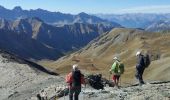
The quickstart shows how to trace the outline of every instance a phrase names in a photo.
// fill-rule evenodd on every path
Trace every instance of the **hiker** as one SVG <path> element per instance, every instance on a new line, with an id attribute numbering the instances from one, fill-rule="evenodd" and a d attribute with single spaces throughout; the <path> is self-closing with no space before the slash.
<path id="1" fill-rule="evenodd" d="M 142 54 L 139 50 L 136 54 L 137 59 L 136 70 L 136 76 L 135 74 L 136 79 L 140 80 L 139 81 L 139 85 L 145 84 L 144 83 L 143 79 L 143 75 L 145 68 L 144 54 L 143 56 Z"/>
<path id="2" fill-rule="evenodd" d="M 78 100 L 79 93 L 81 92 L 81 84 L 84 84 L 85 82 L 84 75 L 80 73 L 82 72 L 78 69 L 78 65 L 76 64 L 75 63 L 72 67 L 72 72 L 69 73 L 66 77 L 66 81 L 69 85 L 69 100 L 73 100 L 73 93 L 74 95 L 74 100 Z"/>
<path id="3" fill-rule="evenodd" d="M 120 60 L 116 57 L 114 57 L 114 61 L 115 60 L 110 70 L 110 74 L 113 74 L 113 77 L 112 77 L 115 87 L 119 88 L 118 83 L 119 83 L 119 79 L 122 73 L 123 75 L 124 71 L 124 66 L 122 62 L 120 62 Z"/>

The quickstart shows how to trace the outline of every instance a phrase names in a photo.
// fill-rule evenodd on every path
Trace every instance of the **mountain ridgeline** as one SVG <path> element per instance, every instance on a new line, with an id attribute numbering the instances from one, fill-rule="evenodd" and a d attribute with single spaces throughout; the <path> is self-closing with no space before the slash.
<path id="1" fill-rule="evenodd" d="M 145 29 L 146 31 L 157 32 L 161 32 L 168 33 L 170 30 L 170 21 L 168 20 L 160 20 L 162 21 L 158 21 L 150 25 Z"/>
<path id="2" fill-rule="evenodd" d="M 111 21 L 113 21 L 120 24 L 125 27 L 130 28 L 140 28 L 145 29 L 152 24 L 162 21 L 166 21 L 170 19 L 170 15 L 169 13 L 161 14 L 156 14 L 152 13 L 154 14 L 140 13 L 131 13 L 127 14 L 117 14 L 119 15 L 113 14 L 99 14 L 95 15 L 97 16 L 104 19 Z"/>
<path id="3" fill-rule="evenodd" d="M 20 18 L 37 17 L 41 19 L 46 23 L 56 25 L 61 25 L 77 23 L 81 23 L 94 24 L 101 23 L 106 26 L 120 26 L 120 25 L 114 22 L 107 21 L 95 16 L 89 15 L 83 12 L 76 15 L 66 14 L 58 12 L 51 12 L 46 10 L 40 9 L 32 10 L 34 9 L 28 10 L 23 10 L 21 7 L 17 6 L 12 9 L 12 10 L 4 8 L 5 7 L 0 6 L 0 18 L 4 18 L 8 20 L 15 20 L 19 18 Z"/>
<path id="4" fill-rule="evenodd" d="M 18 19 L 14 21 L 10 21 L 5 19 L 0 19 L 0 48 L 16 54 L 24 58 L 33 59 L 55 59 L 65 55 L 63 54 L 69 51 L 75 50 L 87 44 L 87 43 L 101 34 L 114 28 L 110 26 L 106 26 L 102 24 L 90 24 L 76 23 L 68 25 L 59 26 L 55 26 L 44 23 L 40 18 L 34 17 L 35 18 Z"/>

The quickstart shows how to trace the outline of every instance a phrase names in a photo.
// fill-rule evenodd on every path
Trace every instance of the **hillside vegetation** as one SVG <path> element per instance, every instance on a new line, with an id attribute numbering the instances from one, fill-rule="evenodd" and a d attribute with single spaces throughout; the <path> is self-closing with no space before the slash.
<path id="1" fill-rule="evenodd" d="M 130 84 L 130 83 L 134 82 L 135 66 L 136 59 L 135 55 L 138 50 L 143 50 L 141 51 L 145 53 L 147 50 L 151 56 L 152 62 L 150 66 L 146 70 L 144 74 L 144 79 L 147 80 L 170 80 L 169 76 L 170 76 L 169 72 L 170 68 L 170 34 L 155 33 L 151 33 L 143 31 L 144 30 L 131 29 L 119 28 L 115 28 L 109 32 L 102 35 L 90 42 L 87 46 L 80 50 L 67 56 L 63 57 L 56 61 L 44 61 L 38 62 L 41 64 L 48 67 L 53 68 L 56 72 L 64 75 L 64 74 L 68 73 L 71 69 L 71 65 L 75 63 L 77 63 L 80 65 L 80 69 L 86 74 L 92 74 L 99 73 L 103 74 L 106 78 L 109 78 L 109 72 L 108 72 L 113 62 L 113 58 L 114 56 L 118 56 L 125 65 L 125 72 L 121 79 L 124 84 L 126 83 Z"/>

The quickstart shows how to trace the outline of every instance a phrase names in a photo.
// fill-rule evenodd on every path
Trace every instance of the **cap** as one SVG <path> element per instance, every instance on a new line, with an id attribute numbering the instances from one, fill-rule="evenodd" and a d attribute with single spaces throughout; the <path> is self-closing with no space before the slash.
<path id="1" fill-rule="evenodd" d="M 139 50 L 136 54 L 136 56 L 140 55 L 141 53 Z"/>
<path id="2" fill-rule="evenodd" d="M 75 64 L 72 66 L 73 70 L 79 69 L 78 68 L 78 64 Z"/>
<path id="3" fill-rule="evenodd" d="M 118 58 L 116 57 L 112 58 L 115 60 L 118 60 Z"/>

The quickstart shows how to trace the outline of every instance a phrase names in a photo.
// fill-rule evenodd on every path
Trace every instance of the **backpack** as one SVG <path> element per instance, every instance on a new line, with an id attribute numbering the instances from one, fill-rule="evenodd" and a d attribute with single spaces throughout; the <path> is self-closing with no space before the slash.
<path id="1" fill-rule="evenodd" d="M 116 65 L 115 66 L 111 66 L 113 67 L 112 70 L 115 74 L 123 74 L 124 72 L 124 64 L 121 62 L 116 62 Z"/>
<path id="2" fill-rule="evenodd" d="M 121 62 L 119 62 L 118 71 L 119 74 L 123 74 L 124 72 L 124 64 Z"/>
<path id="3" fill-rule="evenodd" d="M 147 53 L 144 57 L 144 62 L 145 66 L 143 67 L 147 68 L 150 64 L 151 62 L 150 57 Z"/>
<path id="4" fill-rule="evenodd" d="M 91 86 L 95 89 L 99 90 L 100 89 L 104 89 L 104 85 L 102 81 L 102 76 L 100 75 L 89 75 L 87 78 L 90 85 Z"/>
<path id="5" fill-rule="evenodd" d="M 81 72 L 78 70 L 74 71 L 72 71 L 72 87 L 81 86 Z"/>

